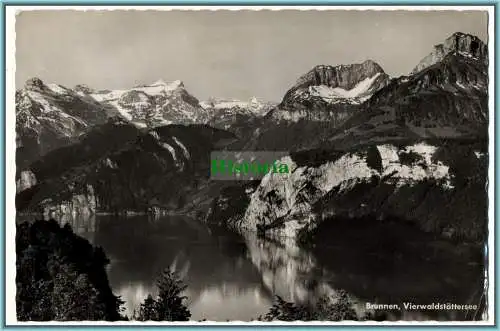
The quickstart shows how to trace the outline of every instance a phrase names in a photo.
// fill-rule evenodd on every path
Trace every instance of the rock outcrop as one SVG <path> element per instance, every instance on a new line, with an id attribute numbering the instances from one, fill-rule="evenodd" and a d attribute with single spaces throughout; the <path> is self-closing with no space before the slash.
<path id="1" fill-rule="evenodd" d="M 325 220 L 337 217 L 357 218 L 369 216 L 375 220 L 393 217 L 417 224 L 420 229 L 442 235 L 476 240 L 484 237 L 487 216 L 485 172 L 488 160 L 484 156 L 485 145 L 454 144 L 438 145 L 422 142 L 406 145 L 382 144 L 369 146 L 349 151 L 310 151 L 298 153 L 279 162 L 288 162 L 292 170 L 290 174 L 268 174 L 262 180 L 258 188 L 248 195 L 248 203 L 241 206 L 239 212 L 242 217 L 228 220 L 229 225 L 238 228 L 264 232 L 269 235 L 299 238 L 306 236 Z M 219 211 L 218 216 L 224 215 Z"/>
<path id="2" fill-rule="evenodd" d="M 28 170 L 24 170 L 26 171 L 21 171 L 16 181 L 16 193 L 18 193 L 24 190 L 34 186 L 37 183 L 36 178 L 32 171 Z"/>
<path id="3" fill-rule="evenodd" d="M 351 90 L 360 82 L 379 74 L 385 74 L 382 68 L 375 62 L 371 60 L 368 60 L 360 64 L 354 64 L 334 66 L 322 65 L 317 66 L 303 76 L 299 78 L 293 89 L 303 88 L 311 86 L 318 86 L 322 85 L 334 88 L 338 87 L 347 90 Z"/>
<path id="4" fill-rule="evenodd" d="M 325 111 L 336 111 L 351 112 L 357 109 L 363 103 L 370 98 L 372 94 L 387 85 L 389 77 L 375 61 L 368 60 L 360 64 L 356 64 L 333 66 L 321 65 L 315 67 L 310 71 L 298 79 L 297 83 L 287 92 L 279 106 L 280 110 L 294 112 L 292 111 L 308 110 L 313 114 Z M 282 112 L 276 112 L 274 115 L 279 117 Z"/>
<path id="5" fill-rule="evenodd" d="M 478 61 L 485 65 L 488 63 L 488 49 L 486 44 L 477 37 L 472 35 L 456 32 L 445 40 L 444 43 L 434 46 L 434 50 L 428 55 L 412 70 L 412 74 L 416 73 L 441 61 L 449 54 L 458 54 Z"/>

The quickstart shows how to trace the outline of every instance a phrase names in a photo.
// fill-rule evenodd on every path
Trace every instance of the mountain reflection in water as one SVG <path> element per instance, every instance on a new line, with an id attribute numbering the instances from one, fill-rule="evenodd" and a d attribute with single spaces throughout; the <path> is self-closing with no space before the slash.
<path id="1" fill-rule="evenodd" d="M 131 316 L 148 294 L 157 295 L 155 281 L 162 270 L 169 267 L 177 272 L 188 286 L 186 293 L 193 320 L 227 321 L 232 320 L 249 321 L 267 313 L 276 295 L 293 302 L 313 301 L 322 296 L 335 296 L 337 288 L 343 288 L 352 296 L 354 309 L 361 315 L 365 313 L 365 302 L 399 303 L 412 299 L 404 293 L 430 292 L 429 297 L 436 293 L 435 300 L 464 304 L 474 293 L 472 280 L 481 278 L 480 266 L 472 267 L 468 261 L 463 261 L 464 268 L 455 262 L 447 272 L 440 270 L 421 279 L 425 272 L 432 272 L 435 262 L 409 260 L 405 263 L 406 256 L 389 265 L 397 268 L 382 272 L 376 268 L 381 262 L 370 257 L 377 253 L 378 248 L 361 244 L 358 230 L 352 239 L 346 229 L 339 229 L 330 238 L 330 245 L 309 250 L 298 247 L 293 240 L 284 238 L 279 240 L 259 238 L 255 233 L 236 234 L 220 228 L 210 228 L 203 224 L 187 217 L 173 216 L 152 217 L 144 216 L 107 216 L 63 217 L 61 223 L 70 223 L 76 233 L 86 238 L 95 245 L 102 246 L 111 262 L 108 268 L 108 277 L 113 291 L 125 301 L 126 315 Z M 463 312 L 412 312 L 389 313 L 389 319 L 426 320 L 430 319 L 445 320 L 462 318 Z M 391 247 L 410 256 L 418 256 L 424 244 L 409 240 L 409 246 Z M 18 220 L 28 220 L 34 217 L 19 216 Z M 459 276 L 464 270 L 468 273 L 466 278 Z M 453 291 L 445 297 L 441 296 L 445 291 Z M 369 229 L 369 235 L 375 234 L 373 229 Z M 415 247 L 414 251 L 404 251 L 411 247 Z M 427 281 L 438 278 L 432 284 Z"/>

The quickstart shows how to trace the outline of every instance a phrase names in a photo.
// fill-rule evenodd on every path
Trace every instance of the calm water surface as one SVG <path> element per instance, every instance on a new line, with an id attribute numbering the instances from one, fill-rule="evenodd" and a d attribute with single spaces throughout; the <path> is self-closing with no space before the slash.
<path id="1" fill-rule="evenodd" d="M 384 237 L 384 230 L 379 234 L 370 229 L 366 230 L 365 239 L 359 231 L 352 233 L 345 229 L 339 229 L 324 246 L 307 250 L 300 248 L 291 240 L 258 239 L 253 233 L 238 235 L 222 229 L 214 229 L 188 217 L 172 216 L 159 217 L 143 216 L 124 217 L 110 216 L 63 218 L 60 223 L 70 223 L 75 231 L 86 238 L 95 245 L 102 246 L 111 261 L 108 270 L 110 284 L 116 294 L 121 296 L 125 303 L 126 312 L 130 317 L 148 294 L 156 294 L 155 278 L 168 266 L 177 272 L 188 286 L 186 294 L 193 320 L 205 319 L 215 321 L 237 320 L 248 321 L 266 313 L 272 305 L 273 297 L 278 295 L 289 301 L 299 302 L 325 295 L 333 295 L 338 288 L 346 289 L 355 299 L 354 308 L 362 313 L 367 302 L 388 303 L 411 301 L 417 303 L 448 302 L 464 304 L 474 300 L 481 277 L 481 267 L 472 257 L 458 258 L 437 253 L 443 250 L 443 244 L 417 238 L 398 241 L 390 237 L 383 240 L 372 240 L 374 235 Z M 432 319 L 446 320 L 463 318 L 463 313 L 451 312 L 412 312 L 391 312 L 393 318 L 415 319 L 419 320 Z M 31 218 L 24 216 L 17 220 Z M 420 259 L 412 258 L 423 255 Z"/>

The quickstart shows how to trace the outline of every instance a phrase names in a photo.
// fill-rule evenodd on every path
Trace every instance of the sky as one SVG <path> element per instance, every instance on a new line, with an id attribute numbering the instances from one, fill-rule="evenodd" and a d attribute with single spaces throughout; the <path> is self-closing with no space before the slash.
<path id="1" fill-rule="evenodd" d="M 391 77 L 407 74 L 438 44 L 453 33 L 458 31 L 475 35 L 487 42 L 487 12 L 473 11 L 350 11 L 342 10 L 314 11 L 285 10 L 277 11 L 157 11 L 111 10 L 96 11 L 42 10 L 20 12 L 16 17 L 16 88 L 21 88 L 28 78 L 37 77 L 48 83 L 56 83 L 69 87 L 79 84 L 85 84 L 96 89 L 121 89 L 154 82 L 160 79 L 167 81 L 182 80 L 188 92 L 202 101 L 215 96 L 245 100 L 255 96 L 271 101 L 280 101 L 287 90 L 294 85 L 297 79 L 316 65 L 333 65 L 359 63 L 369 59 L 376 61 Z"/>

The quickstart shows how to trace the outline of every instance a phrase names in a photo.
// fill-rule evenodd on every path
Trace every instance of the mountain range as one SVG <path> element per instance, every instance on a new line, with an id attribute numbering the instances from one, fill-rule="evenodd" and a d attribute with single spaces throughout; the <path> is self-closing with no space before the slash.
<path id="1" fill-rule="evenodd" d="M 28 164 L 52 150 L 75 142 L 77 137 L 87 132 L 97 125 L 103 124 L 111 118 L 118 118 L 126 121 L 140 129 L 149 129 L 172 124 L 210 124 L 215 127 L 229 129 L 231 124 L 261 116 L 275 104 L 254 98 L 246 102 L 235 100 L 213 99 L 202 103 L 187 92 L 182 81 L 167 82 L 159 80 L 151 84 L 143 85 L 123 90 L 102 90 L 96 91 L 84 85 L 77 85 L 72 89 L 56 84 L 46 84 L 38 78 L 32 78 L 26 82 L 24 88 L 16 91 L 16 108 L 17 160 L 19 164 Z"/>
<path id="2" fill-rule="evenodd" d="M 334 66 L 320 64 L 298 78 L 279 103 L 266 102 L 256 98 L 246 101 L 216 98 L 201 102 L 189 93 L 181 81 L 155 83 L 124 90 L 95 91 L 81 84 L 72 89 L 33 78 L 16 94 L 17 172 L 17 207 L 19 211 L 48 213 L 147 212 L 165 211 L 201 215 L 205 221 L 239 229 L 252 229 L 271 235 L 285 235 L 301 240 L 313 236 L 336 217 L 351 218 L 397 219 L 417 225 L 422 230 L 452 237 L 465 237 L 472 240 L 484 239 L 487 216 L 487 197 L 485 187 L 487 181 L 488 73 L 487 46 L 478 37 L 456 32 L 434 48 L 407 76 L 391 77 L 374 61 Z M 209 153 L 215 149 L 250 150 L 285 150 L 291 153 L 286 159 L 293 169 L 289 176 L 266 175 L 260 182 L 215 182 L 209 180 Z"/>

